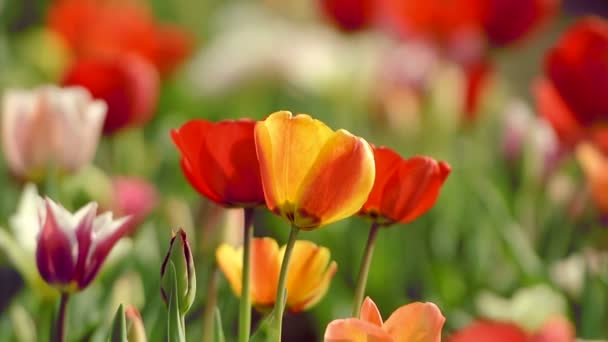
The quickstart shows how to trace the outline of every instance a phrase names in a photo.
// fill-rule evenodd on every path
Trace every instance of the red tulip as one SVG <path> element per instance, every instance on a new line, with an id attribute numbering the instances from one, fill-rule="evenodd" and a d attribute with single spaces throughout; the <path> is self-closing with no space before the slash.
<path id="1" fill-rule="evenodd" d="M 376 171 L 376 178 L 370 195 L 360 211 L 360 215 L 369 216 L 381 225 L 389 225 L 397 222 L 406 223 L 412 221 L 430 209 L 434 204 L 439 194 L 440 189 L 451 170 L 449 165 L 444 162 L 438 162 L 428 157 L 415 157 L 408 159 L 403 159 L 396 153 L 387 147 L 373 147 Z"/>
<path id="2" fill-rule="evenodd" d="M 187 122 L 181 128 L 170 131 L 173 141 L 180 151 L 182 156 L 181 166 L 185 176 L 193 187 L 199 192 L 211 200 L 223 206 L 230 207 L 249 207 L 261 205 L 265 203 L 260 174 L 260 169 L 257 157 L 254 136 L 255 121 L 244 119 L 234 121 L 228 120 L 213 123 L 200 119 Z"/>
<path id="3" fill-rule="evenodd" d="M 530 342 L 527 334 L 518 326 L 512 323 L 487 321 L 476 321 L 468 326 L 458 331 L 449 338 L 449 342 L 484 342 L 488 341 L 499 342 Z"/>
<path id="4" fill-rule="evenodd" d="M 360 30 L 366 28 L 371 23 L 373 10 L 375 4 L 373 0 L 320 0 L 320 6 L 325 15 L 337 25 L 341 29 L 348 32 Z"/>
<path id="5" fill-rule="evenodd" d="M 484 31 L 489 41 L 496 45 L 505 45 L 517 41 L 536 28 L 557 12 L 560 0 L 489 0 L 486 7 L 483 22 Z"/>
<path id="6" fill-rule="evenodd" d="M 538 109 L 553 126 L 563 143 L 567 146 L 571 146 L 581 140 L 587 138 L 594 140 L 604 151 L 608 151 L 608 131 L 606 124 L 608 120 L 608 98 L 605 94 L 605 89 L 608 89 L 608 64 L 606 60 L 608 56 L 608 21 L 598 18 L 590 17 L 578 21 L 565 33 L 556 45 L 547 52 L 545 59 L 545 73 L 547 78 L 537 82 L 535 87 Z"/>
<path id="7" fill-rule="evenodd" d="M 63 85 L 77 85 L 85 87 L 95 98 L 104 100 L 109 105 L 103 129 L 104 134 L 110 134 L 129 126 L 139 126 L 145 124 L 151 117 L 154 112 L 159 90 L 159 81 L 157 73 L 153 66 L 141 58 L 133 55 L 108 58 L 86 58 L 76 61 L 66 73 L 63 80 Z"/>
<path id="8" fill-rule="evenodd" d="M 53 2 L 48 12 L 47 22 L 49 27 L 63 37 L 76 57 L 92 57 L 121 55 L 127 53 L 136 54 L 150 62 L 163 74 L 170 72 L 191 52 L 191 38 L 183 32 L 171 26 L 158 24 L 147 9 L 132 2 L 109 1 L 105 0 L 59 0 Z"/>

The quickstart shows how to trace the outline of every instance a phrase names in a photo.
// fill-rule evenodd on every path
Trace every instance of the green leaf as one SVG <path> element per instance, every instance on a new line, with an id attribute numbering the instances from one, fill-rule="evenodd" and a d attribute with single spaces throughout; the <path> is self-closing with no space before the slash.
<path id="1" fill-rule="evenodd" d="M 112 326 L 110 334 L 108 341 L 115 342 L 128 342 L 127 337 L 127 330 L 125 314 L 124 308 L 122 304 L 120 304 L 116 313 L 114 317 Z"/>
<path id="2" fill-rule="evenodd" d="M 168 341 L 173 342 L 185 342 L 185 335 L 183 319 L 180 313 L 179 306 L 179 301 L 177 293 L 177 283 L 175 265 L 170 259 L 167 265 L 168 279 L 167 280 L 171 285 L 168 300 L 168 319 L 167 323 Z"/>
<path id="3" fill-rule="evenodd" d="M 214 342 L 225 342 L 225 339 L 223 331 L 222 324 L 221 315 L 219 310 L 216 306 L 214 314 Z"/>

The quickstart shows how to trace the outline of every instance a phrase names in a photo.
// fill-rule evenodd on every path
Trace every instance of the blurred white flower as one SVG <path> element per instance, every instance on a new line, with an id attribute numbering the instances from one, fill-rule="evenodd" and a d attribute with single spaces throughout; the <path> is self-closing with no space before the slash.
<path id="1" fill-rule="evenodd" d="M 54 86 L 42 86 L 31 90 L 8 89 L 4 94 L 2 108 L 2 141 L 5 157 L 12 172 L 21 177 L 28 179 L 39 179 L 51 166 L 63 172 L 74 172 L 93 159 L 108 106 L 104 102 L 92 99 L 88 91 L 80 87 L 61 88 Z"/>
<path id="2" fill-rule="evenodd" d="M 531 332 L 539 330 L 548 319 L 557 316 L 565 316 L 567 312 L 567 303 L 562 294 L 554 290 L 546 284 L 541 284 L 534 286 L 520 289 L 513 295 L 511 299 L 506 299 L 489 292 L 481 292 L 476 301 L 476 307 L 481 316 L 494 320 L 501 321 L 511 321 Z"/>

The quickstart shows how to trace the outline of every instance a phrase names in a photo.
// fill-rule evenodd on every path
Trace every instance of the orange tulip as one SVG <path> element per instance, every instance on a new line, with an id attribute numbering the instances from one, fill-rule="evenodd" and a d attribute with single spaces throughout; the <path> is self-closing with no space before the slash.
<path id="1" fill-rule="evenodd" d="M 376 177 L 374 187 L 359 214 L 373 218 L 379 225 L 389 225 L 397 222 L 406 223 L 412 221 L 430 209 L 438 197 L 440 189 L 451 170 L 447 163 L 437 161 L 428 157 L 415 157 L 408 159 L 403 159 L 394 151 L 385 147 L 373 147 L 376 170 Z"/>
<path id="2" fill-rule="evenodd" d="M 295 242 L 287 279 L 287 306 L 293 313 L 306 310 L 315 305 L 325 294 L 329 288 L 330 282 L 337 269 L 336 261 L 330 261 L 330 251 L 311 242 L 299 240 Z M 277 282 L 281 265 L 285 251 L 285 245 L 279 249 L 277 242 L 270 238 L 255 238 L 252 244 L 251 295 L 253 305 L 260 309 L 267 309 L 274 305 L 277 289 Z M 216 257 L 220 268 L 225 275 L 236 296 L 241 296 L 242 259 L 243 247 L 235 248 L 224 243 L 216 251 Z"/>
<path id="3" fill-rule="evenodd" d="M 576 155 L 589 183 L 592 195 L 598 209 L 603 213 L 608 213 L 608 156 L 604 155 L 598 148 L 588 143 L 577 146 Z"/>
<path id="4" fill-rule="evenodd" d="M 255 129 L 255 140 L 266 204 L 270 210 L 286 219 L 298 228 L 309 230 L 331 223 L 355 214 L 361 208 L 373 186 L 375 174 L 373 154 L 371 147 L 364 139 L 355 136 L 344 130 L 334 131 L 320 121 L 303 114 L 292 116 L 291 112 L 281 111 L 272 114 L 265 120 L 257 123 Z"/>
<path id="5" fill-rule="evenodd" d="M 384 323 L 376 304 L 367 296 L 361 307 L 360 318 L 337 319 L 329 323 L 326 329 L 324 338 L 324 342 L 355 341 L 404 342 L 414 341 L 419 342 L 439 342 L 441 338 L 441 332 L 445 319 L 435 304 L 417 302 L 402 306 L 392 313 L 390 317 Z"/>

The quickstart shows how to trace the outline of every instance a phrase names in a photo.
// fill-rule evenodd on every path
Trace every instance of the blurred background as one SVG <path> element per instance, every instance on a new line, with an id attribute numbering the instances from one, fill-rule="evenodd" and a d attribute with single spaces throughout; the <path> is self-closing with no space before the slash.
<path id="1" fill-rule="evenodd" d="M 236 337 L 238 301 L 215 265 L 214 249 L 221 240 L 239 245 L 242 213 L 220 208 L 198 195 L 186 182 L 169 131 L 196 117 L 215 120 L 246 117 L 260 120 L 277 109 L 310 114 L 334 128 L 344 128 L 376 145 L 388 145 L 403 156 L 426 155 L 449 162 L 453 169 L 434 208 L 415 222 L 383 229 L 379 235 L 366 292 L 386 315 L 410 301 L 433 301 L 446 316 L 445 337 L 478 318 L 513 322 L 533 333 L 553 316 L 568 317 L 582 339 L 608 338 L 608 204 L 608 162 L 594 152 L 565 140 L 546 113 L 537 84 L 547 77 L 547 55 L 566 30 L 584 17 L 608 15 L 608 2 L 601 0 L 478 1 L 314 0 L 149 0 L 0 0 L 0 92 L 46 85 L 81 85 L 108 104 L 108 112 L 94 161 L 61 180 L 60 191 L 65 205 L 73 209 L 93 199 L 117 214 L 138 214 L 138 227 L 121 254 L 104 271 L 100 278 L 70 304 L 70 336 L 75 340 L 103 340 L 117 303 L 128 302 L 140 309 L 150 341 L 163 340 L 166 314 L 159 293 L 159 270 L 172 230 L 183 226 L 192 242 L 199 282 L 195 306 L 186 319 L 191 341 L 204 337 L 205 305 L 215 282 L 227 340 Z M 29 279 L 27 266 L 20 265 L 12 221 L 25 180 L 37 182 L 43 192 L 49 184 L 41 177 L 19 174 L 11 167 L 6 148 L 0 166 L 0 236 L 0 329 L 3 340 L 40 340 L 43 329 L 37 319 L 53 314 L 55 295 Z M 329 248 L 339 267 L 327 296 L 310 311 L 286 316 L 284 333 L 288 341 L 320 341 L 328 321 L 349 316 L 357 273 L 370 223 L 356 216 L 299 236 Z M 262 210 L 255 217 L 255 236 L 273 236 L 283 245 L 289 232 L 287 224 Z M 3 118 L 2 136 L 14 135 L 23 125 L 8 127 Z M 607 85 L 608 72 L 597 66 L 597 84 Z M 78 146 L 78 139 L 63 135 L 63 139 Z M 12 109 L 5 102 L 2 115 Z M 608 64 L 604 47 L 604 69 Z"/>

